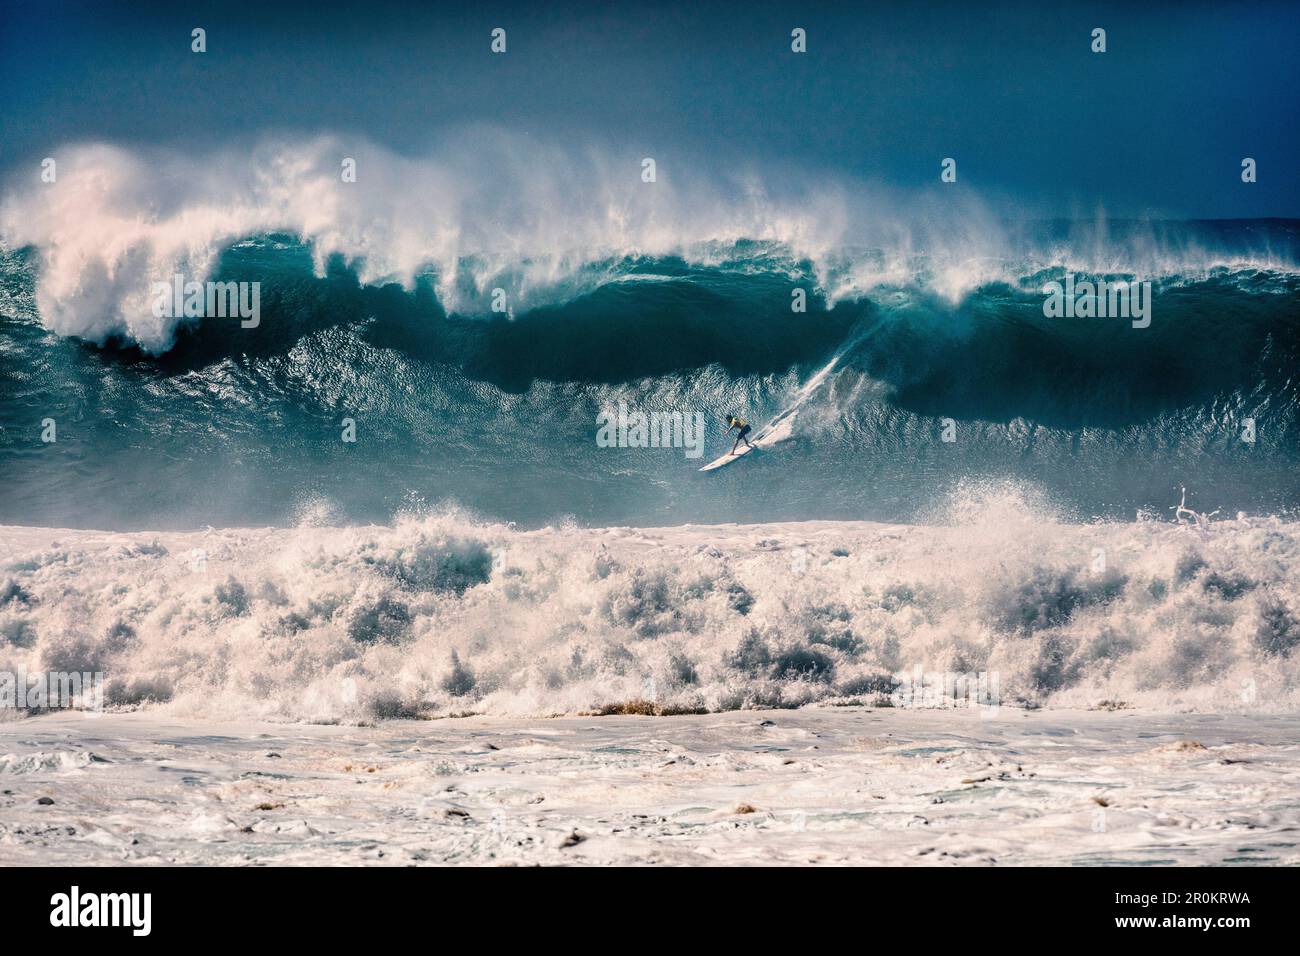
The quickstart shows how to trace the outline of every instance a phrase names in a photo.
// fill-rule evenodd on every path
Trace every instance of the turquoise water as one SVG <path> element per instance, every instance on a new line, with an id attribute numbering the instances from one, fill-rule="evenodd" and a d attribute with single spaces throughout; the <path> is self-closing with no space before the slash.
<path id="1" fill-rule="evenodd" d="M 921 261 L 905 279 L 854 289 L 850 278 L 877 253 L 850 249 L 827 265 L 798 259 L 777 244 L 719 243 L 707 259 L 633 256 L 583 263 L 510 317 L 492 314 L 481 297 L 448 312 L 441 301 L 448 277 L 429 272 L 412 287 L 366 284 L 338 257 L 316 275 L 310 245 L 286 235 L 254 236 L 223 251 L 215 277 L 261 282 L 261 322 L 254 330 L 216 317 L 177 325 L 170 348 L 154 355 L 113 334 L 94 341 L 46 330 L 36 301 L 43 267 L 38 249 L 8 251 L 0 262 L 0 523 L 127 529 L 385 521 L 404 509 L 450 500 L 492 518 L 533 526 L 558 522 L 640 525 L 829 518 L 927 522 L 961 483 L 992 481 L 1026 485 L 1067 518 L 1131 517 L 1143 510 L 1166 513 L 1187 485 L 1191 507 L 1276 514 L 1299 505 L 1300 273 L 1239 263 L 1266 245 L 1272 262 L 1295 261 L 1295 221 L 1164 224 L 1177 245 L 1220 249 L 1221 267 L 1180 269 L 1176 255 L 1153 281 L 1152 326 L 1138 330 L 1122 319 L 1048 319 L 1041 286 L 1065 273 L 1028 255 L 953 296 Z M 596 416 L 622 402 L 635 410 L 702 414 L 707 429 L 702 461 L 681 448 L 601 448 L 596 443 Z M 729 447 L 723 416 L 735 411 L 758 426 L 790 404 L 811 376 L 838 355 L 836 368 L 802 406 L 791 439 L 716 474 L 699 475 L 698 467 Z M 1045 248 L 1071 224 L 1043 223 L 1033 241 Z M 43 419 L 57 421 L 57 442 L 41 442 Z M 795 288 L 807 293 L 807 312 L 790 311 Z M 1255 419 L 1255 443 L 1240 440 L 1247 418 Z M 343 441 L 344 419 L 355 421 L 356 442 Z"/>

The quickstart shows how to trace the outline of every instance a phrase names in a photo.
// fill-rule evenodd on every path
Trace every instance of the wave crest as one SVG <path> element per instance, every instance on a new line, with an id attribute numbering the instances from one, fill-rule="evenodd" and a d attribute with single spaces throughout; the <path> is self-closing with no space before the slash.
<path id="1" fill-rule="evenodd" d="M 661 157 L 655 183 L 641 182 L 641 158 L 606 149 L 561 148 L 485 127 L 474 127 L 423 157 L 400 156 L 373 145 L 336 136 L 274 141 L 201 155 L 93 144 L 59 150 L 57 182 L 8 189 L 0 213 L 0 235 L 10 248 L 33 246 L 39 254 L 38 310 L 49 329 L 100 343 L 118 338 L 156 354 L 170 349 L 180 320 L 152 315 L 150 286 L 178 274 L 202 282 L 216 269 L 223 250 L 244 239 L 286 232 L 308 243 L 319 276 L 336 255 L 353 264 L 366 284 L 431 275 L 447 310 L 485 311 L 493 287 L 508 290 L 512 313 L 571 298 L 606 282 L 629 278 L 628 258 L 679 256 L 696 263 L 809 275 L 831 304 L 879 289 L 919 284 L 952 301 L 991 282 L 1012 282 L 1049 268 L 1149 276 L 1202 274 L 1212 268 L 1289 270 L 1296 264 L 1294 227 L 1229 234 L 1210 226 L 1187 234 L 1152 223 L 1008 226 L 968 193 L 907 192 L 780 171 L 699 169 Z M 343 182 L 341 163 L 346 157 L 357 161 L 356 182 Z"/>

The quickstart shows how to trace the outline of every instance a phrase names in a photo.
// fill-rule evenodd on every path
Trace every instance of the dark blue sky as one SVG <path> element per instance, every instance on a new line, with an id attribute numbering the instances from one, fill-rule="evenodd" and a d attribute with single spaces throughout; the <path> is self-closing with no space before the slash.
<path id="1" fill-rule="evenodd" d="M 935 183 L 943 156 L 958 158 L 961 185 L 1002 203 L 1005 211 L 1205 217 L 1299 216 L 1300 3 L 807 3 L 439 4 L 369 2 L 137 3 L 0 0 L 0 169 L 28 163 L 71 141 L 91 140 L 205 147 L 270 130 L 358 132 L 397 151 L 416 153 L 449 127 L 485 120 L 533 136 L 622 147 L 639 155 L 687 154 L 696 162 L 790 165 L 913 188 Z M 488 32 L 497 25 L 509 30 L 509 53 L 492 56 Z M 1259 183 L 1244 186 L 1238 176 L 1244 155 L 1259 161 Z M 809 53 L 792 55 L 788 36 L 795 25 L 808 30 Z M 189 30 L 207 28 L 209 53 L 189 53 Z M 1090 53 L 1090 31 L 1099 25 L 1108 31 L 1108 53 Z"/>

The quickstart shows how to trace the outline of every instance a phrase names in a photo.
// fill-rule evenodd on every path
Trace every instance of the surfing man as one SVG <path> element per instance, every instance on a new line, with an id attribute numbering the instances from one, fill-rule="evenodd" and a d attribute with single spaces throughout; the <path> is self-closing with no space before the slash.
<path id="1" fill-rule="evenodd" d="M 738 434 L 734 443 L 730 454 L 735 455 L 739 444 L 743 439 L 748 449 L 753 447 L 746 437 L 751 430 L 751 426 L 744 420 L 737 416 L 729 415 L 727 419 L 728 423 L 728 434 L 733 428 L 738 430 Z"/>

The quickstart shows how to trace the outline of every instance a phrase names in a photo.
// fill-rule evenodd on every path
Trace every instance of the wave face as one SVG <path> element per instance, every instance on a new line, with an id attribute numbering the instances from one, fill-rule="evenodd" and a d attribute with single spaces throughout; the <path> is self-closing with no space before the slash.
<path id="1" fill-rule="evenodd" d="M 0 523 L 127 529 L 295 524 L 307 514 L 332 523 L 385 522 L 405 506 L 450 499 L 487 516 L 537 526 L 571 517 L 584 524 L 661 524 L 826 518 L 930 522 L 964 479 L 1014 481 L 1037 488 L 1065 518 L 1131 518 L 1144 510 L 1167 514 L 1185 485 L 1196 510 L 1280 515 L 1300 504 L 1296 470 L 1300 444 L 1300 277 L 1292 271 L 1220 266 L 1153 279 L 1152 325 L 1136 330 L 1124 319 L 1045 319 L 1041 287 L 1065 275 L 1063 265 L 1001 263 L 1004 273 L 954 297 L 919 263 L 899 285 L 860 282 L 879 252 L 814 264 L 773 243 L 714 244 L 711 258 L 631 255 L 585 264 L 568 275 L 554 302 L 503 316 L 447 309 L 434 276 L 418 277 L 412 287 L 369 285 L 337 257 L 317 275 L 310 246 L 280 234 L 242 241 L 222 254 L 211 275 L 263 283 L 261 324 L 252 330 L 226 318 L 184 324 L 160 355 L 113 335 L 99 345 L 49 329 L 39 306 L 40 254 L 29 248 L 0 259 L 0 464 L 5 474 Z M 610 409 L 703 415 L 705 462 L 726 448 L 724 415 L 735 410 L 758 425 L 804 396 L 788 439 L 742 466 L 703 476 L 685 448 L 599 447 L 597 416 Z M 808 295 L 808 313 L 791 314 L 793 291 Z M 41 442 L 45 420 L 56 421 L 58 442 Z M 343 441 L 345 419 L 354 422 L 356 442 Z M 835 361 L 805 397 L 809 381 Z"/>
<path id="2" fill-rule="evenodd" d="M 409 516 L 390 526 L 141 534 L 0 529 L 6 560 L 0 571 L 0 668 L 23 671 L 102 671 L 110 707 L 161 706 L 178 715 L 352 722 L 395 716 L 443 716 L 467 712 L 534 715 L 651 707 L 664 712 L 795 706 L 822 701 L 878 703 L 902 672 L 995 674 L 1001 704 L 1286 712 L 1300 704 L 1300 525 L 1274 518 L 1220 521 L 1208 532 L 1164 522 L 1060 524 L 1012 488 L 971 489 L 961 520 L 947 528 L 828 522 L 697 528 L 521 531 L 448 513 Z"/>
<path id="3" fill-rule="evenodd" d="M 95 145 L 60 151 L 59 182 L 9 190 L 0 206 L 0 464 L 5 476 L 0 522 L 123 529 L 379 522 L 420 503 L 450 500 L 485 516 L 535 527 L 570 517 L 587 525 L 833 519 L 937 522 L 962 481 L 1009 481 L 1033 488 L 1066 519 L 1166 514 L 1186 486 L 1193 509 L 1282 515 L 1299 504 L 1300 223 L 1284 220 L 1221 222 L 999 221 L 968 197 L 888 195 L 875 187 L 784 177 L 697 175 L 665 162 L 656 183 L 642 183 L 639 157 L 562 150 L 473 129 L 429 158 L 410 158 L 328 138 L 189 157 Z M 703 416 L 705 461 L 726 448 L 724 416 L 734 411 L 759 425 L 799 401 L 786 440 L 741 466 L 702 476 L 684 448 L 601 447 L 596 417 L 607 410 Z M 151 283 L 186 278 L 260 283 L 261 324 L 154 316 Z M 1046 318 L 1043 287 L 1070 276 L 1151 282 L 1150 327 L 1115 318 Z M 357 159 L 357 182 L 340 182 L 340 156 Z"/>

